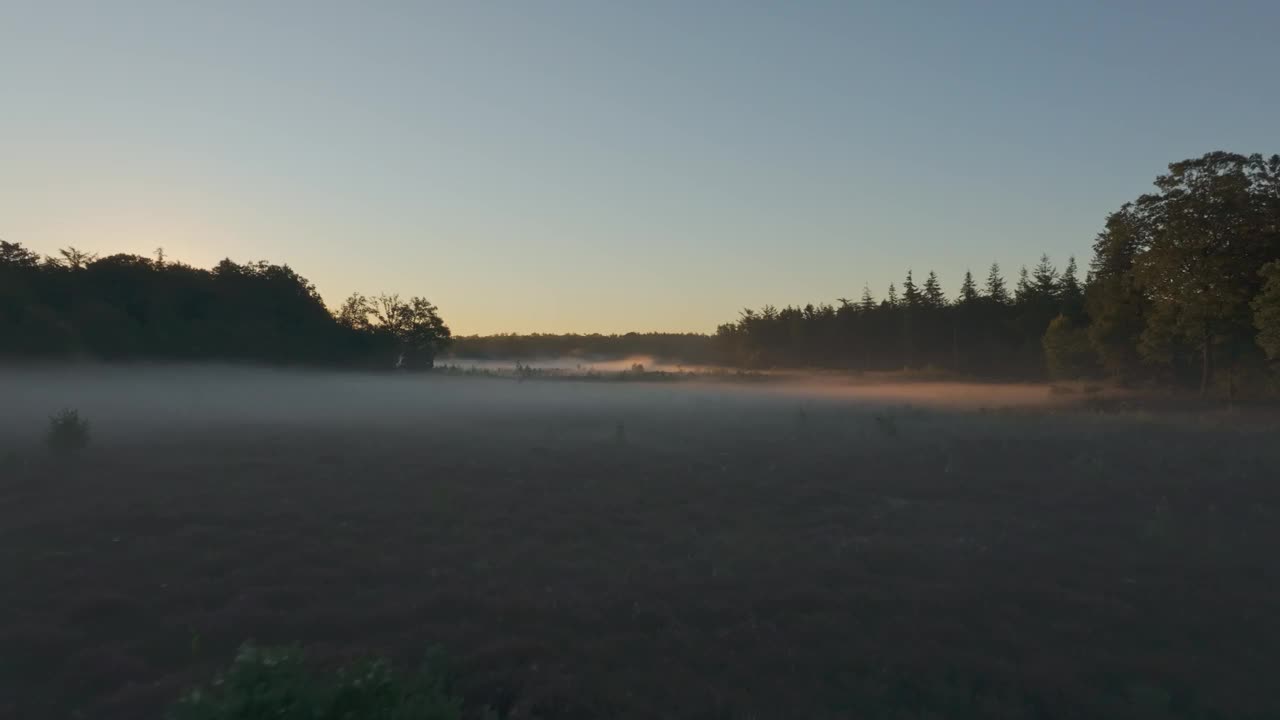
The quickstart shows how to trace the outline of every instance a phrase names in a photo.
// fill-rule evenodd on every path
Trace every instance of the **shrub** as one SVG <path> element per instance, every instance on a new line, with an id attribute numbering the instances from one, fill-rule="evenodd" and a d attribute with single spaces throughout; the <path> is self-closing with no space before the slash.
<path id="1" fill-rule="evenodd" d="M 47 447 L 56 454 L 71 454 L 84 449 L 89 443 L 89 422 L 80 416 L 77 410 L 65 409 L 50 418 L 49 425 L 45 438 Z"/>
<path id="2" fill-rule="evenodd" d="M 192 690 L 171 709 L 167 717 L 171 720 L 368 720 L 458 720 L 462 715 L 461 699 L 450 692 L 438 660 L 429 660 L 418 673 L 404 675 L 396 672 L 384 661 L 375 659 L 360 662 L 327 674 L 317 674 L 308 667 L 303 653 L 298 648 L 261 648 L 246 643 L 239 651 L 231 667 L 207 686 Z"/>
<path id="3" fill-rule="evenodd" d="M 1042 338 L 1042 344 L 1049 377 L 1054 380 L 1075 379 L 1094 375 L 1097 367 L 1097 359 L 1086 330 L 1077 326 L 1066 316 L 1058 315 L 1048 326 Z"/>

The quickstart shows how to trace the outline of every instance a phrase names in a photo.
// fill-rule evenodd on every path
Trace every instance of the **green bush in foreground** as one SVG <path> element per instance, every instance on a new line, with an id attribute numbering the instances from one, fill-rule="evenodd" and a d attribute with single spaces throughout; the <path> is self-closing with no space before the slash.
<path id="1" fill-rule="evenodd" d="M 330 673 L 316 673 L 306 664 L 304 654 L 298 648 L 261 648 L 247 643 L 240 650 L 230 668 L 206 686 L 192 690 L 171 709 L 168 715 L 169 720 L 364 720 L 458 720 L 462 714 L 462 700 L 450 692 L 438 662 L 429 662 L 417 673 L 399 674 L 383 660 L 362 661 Z"/>

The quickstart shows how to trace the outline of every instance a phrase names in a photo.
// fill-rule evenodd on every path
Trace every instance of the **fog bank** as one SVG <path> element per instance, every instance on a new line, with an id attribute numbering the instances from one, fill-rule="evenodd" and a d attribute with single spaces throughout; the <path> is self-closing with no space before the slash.
<path id="1" fill-rule="evenodd" d="M 536 422 L 552 416 L 591 415 L 626 417 L 646 414 L 704 412 L 737 416 L 756 411 L 794 413 L 797 409 L 844 406 L 872 409 L 905 404 L 945 408 L 1024 406 L 1052 402 L 1044 386 L 947 383 L 869 383 L 827 378 L 788 378 L 745 383 L 694 379 L 664 382 L 591 380 L 517 380 L 512 378 L 312 371 L 205 365 L 166 366 L 104 366 L 0 369 L 0 431 L 12 440 L 26 441 L 42 432 L 49 416 L 63 408 L 76 409 L 92 422 L 95 438 L 119 438 L 130 434 L 262 426 L 357 428 L 378 427 L 419 428 L 508 421 Z"/>

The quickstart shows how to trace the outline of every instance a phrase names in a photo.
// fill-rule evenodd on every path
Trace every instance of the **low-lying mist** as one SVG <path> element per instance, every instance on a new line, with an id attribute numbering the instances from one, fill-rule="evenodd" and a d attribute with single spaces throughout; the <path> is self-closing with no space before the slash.
<path id="1" fill-rule="evenodd" d="M 1120 410 L 1091 402 L 1107 389 L 917 381 L 852 374 L 671 374 L 633 370 L 575 378 L 557 374 L 324 372 L 240 367 L 141 366 L 0 368 L 0 497 L 7 562 L 15 578 L 0 625 L 0 645 L 24 660 L 19 702 L 35 708 L 92 678 L 109 678 L 82 691 L 86 718 L 158 717 L 195 676 L 210 676 L 246 638 L 305 647 L 323 664 L 365 652 L 412 660 L 428 645 L 444 648 L 480 704 L 521 687 L 523 707 L 558 707 L 567 686 L 583 698 L 581 717 L 671 717 L 668 699 L 678 692 L 689 717 L 844 717 L 850 692 L 872 703 L 923 676 L 948 704 L 957 687 L 1013 688 L 1011 697 L 1082 698 L 1063 717 L 1133 717 L 1116 685 L 1189 688 L 1224 717 L 1269 717 L 1268 668 L 1249 664 L 1280 645 L 1265 609 L 1280 605 L 1272 548 L 1280 541 L 1275 420 Z M 870 673 L 833 686 L 827 669 L 848 667 L 851 657 Z M 1093 644 L 1064 665 L 1058 647 L 1075 643 L 1084 628 Z M 726 712 L 724 688 L 749 690 Z M 1083 703 L 1096 697 L 1119 703 L 1097 713 Z M 65 717 L 69 713 L 36 711 L 22 717 Z M 795 652 L 779 666 L 779 644 Z"/>
<path id="2" fill-rule="evenodd" d="M 232 427 L 325 427 L 352 430 L 373 427 L 420 429 L 511 422 L 535 423 L 553 417 L 573 415 L 624 419 L 655 414 L 697 412 L 731 418 L 752 414 L 795 413 L 799 408 L 844 407 L 873 409 L 898 405 L 961 409 L 1039 405 L 1056 401 L 1045 386 L 917 382 L 868 382 L 829 377 L 788 376 L 744 383 L 691 376 L 676 382 L 545 380 L 504 377 L 357 373 L 199 365 L 107 366 L 3 369 L 0 374 L 0 433 L 22 443 L 41 432 L 49 416 L 64 408 L 76 409 L 93 423 L 95 439 L 123 438 L 135 433 L 161 433 Z"/>
<path id="3" fill-rule="evenodd" d="M 460 369 L 471 369 L 501 371 L 510 371 L 518 366 L 530 369 L 557 371 L 573 374 L 623 372 L 639 369 L 651 372 L 678 373 L 699 373 L 722 372 L 726 369 L 707 365 L 671 361 L 651 355 L 633 355 L 622 357 L 588 357 L 567 355 L 565 356 L 521 358 L 491 358 L 445 357 L 440 361 L 443 366 Z"/>

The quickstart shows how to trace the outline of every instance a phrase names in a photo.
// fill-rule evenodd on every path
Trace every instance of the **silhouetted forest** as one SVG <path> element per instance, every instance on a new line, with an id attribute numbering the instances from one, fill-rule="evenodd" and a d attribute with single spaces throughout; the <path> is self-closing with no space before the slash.
<path id="1" fill-rule="evenodd" d="M 584 361 L 647 356 L 659 361 L 691 365 L 723 363 L 726 359 L 720 355 L 710 335 L 695 333 L 632 333 L 621 334 L 504 334 L 456 337 L 450 349 L 451 356 L 459 360 L 492 360 L 580 359 Z"/>
<path id="2" fill-rule="evenodd" d="M 920 281 L 908 270 L 901 284 L 891 284 L 885 297 L 877 299 L 867 287 L 856 301 L 842 297 L 836 305 L 824 304 L 744 310 L 739 321 L 722 325 L 715 336 L 722 355 L 746 366 L 804 366 L 877 370 L 932 367 L 973 374 L 1022 375 L 1041 373 L 1044 364 L 1041 340 L 1051 321 L 1062 315 L 1073 328 L 1084 322 L 1084 294 L 1073 259 L 1061 274 L 1045 256 L 1031 273 L 1024 268 L 1011 289 L 998 264 L 993 264 L 982 281 L 967 273 L 954 302 L 947 297 L 936 273 L 931 271 Z"/>
<path id="3" fill-rule="evenodd" d="M 998 264 L 964 275 L 955 294 L 948 296 L 937 273 L 908 271 L 880 297 L 864 286 L 860 297 L 828 303 L 743 310 L 740 319 L 720 326 L 715 334 L 631 333 L 620 335 L 502 335 L 460 338 L 451 354 L 458 359 L 609 358 L 646 355 L 674 363 L 874 370 L 933 368 L 975 376 L 1041 378 L 1108 377 L 1127 382 L 1151 380 L 1234 393 L 1240 387 L 1259 392 L 1275 388 L 1276 374 L 1268 364 L 1280 360 L 1280 157 L 1217 152 L 1172 164 L 1155 182 L 1155 191 L 1125 204 L 1107 217 L 1083 280 L 1074 257 L 1059 268 L 1047 257 L 1009 277 Z M 0 356 L 11 358 L 84 357 L 99 359 L 223 360 L 367 367 L 429 368 L 453 338 L 434 305 L 421 298 L 351 296 L 335 311 L 328 310 L 312 285 L 286 265 L 224 261 L 211 270 L 133 255 L 91 256 L 71 248 L 44 259 L 17 243 L 0 243 Z"/>
<path id="4" fill-rule="evenodd" d="M 910 271 L 881 298 L 864 288 L 860 299 L 827 304 L 745 310 L 737 321 L 720 326 L 715 336 L 722 355 L 733 362 L 751 366 L 810 366 L 878 370 L 929 366 L 977 375 L 1070 378 L 1106 376 L 1126 381 L 1150 379 L 1234 393 L 1242 385 L 1255 392 L 1274 388 L 1275 374 L 1268 372 L 1267 362 L 1280 360 L 1280 157 L 1216 152 L 1174 164 L 1155 180 L 1156 191 L 1125 204 L 1107 218 L 1083 282 L 1073 258 L 1060 270 L 1046 256 L 1032 269 L 1021 268 L 1011 281 L 996 263 L 977 276 L 967 271 L 954 298 L 945 294 L 937 274 L 929 270 L 922 279 Z"/>
<path id="5" fill-rule="evenodd" d="M 131 360 L 222 361 L 384 368 L 431 368 L 436 354 L 448 343 L 451 334 L 434 306 L 421 297 L 404 301 L 391 294 L 372 299 L 353 294 L 335 314 L 328 310 L 313 285 L 288 266 L 258 262 L 239 264 L 225 259 L 210 271 L 166 260 L 160 251 L 155 259 L 122 253 L 101 258 L 68 247 L 56 257 L 42 257 L 19 244 L 0 241 L 0 359 L 80 358 L 113 361 Z"/>

